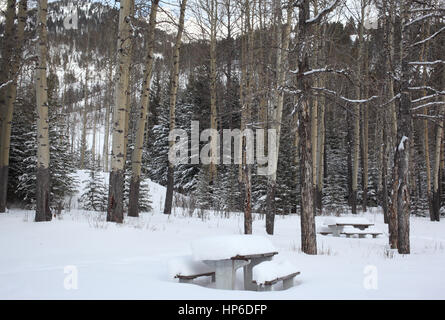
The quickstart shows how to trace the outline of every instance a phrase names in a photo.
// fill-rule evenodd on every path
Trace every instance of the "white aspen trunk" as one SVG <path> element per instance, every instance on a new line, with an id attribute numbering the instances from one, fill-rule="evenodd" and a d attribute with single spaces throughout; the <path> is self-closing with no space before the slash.
<path id="1" fill-rule="evenodd" d="M 125 147 L 125 132 L 127 116 L 127 99 L 129 83 L 129 72 L 131 57 L 131 17 L 133 5 L 133 0 L 122 0 L 120 3 L 119 26 L 117 45 L 117 75 L 115 93 L 115 100 L 113 118 L 112 162 L 109 183 L 109 192 L 107 214 L 107 221 L 122 223 L 124 218 L 123 211 L 123 197 L 124 179 L 125 157 L 126 152 Z"/>
<path id="2" fill-rule="evenodd" d="M 18 73 L 22 57 L 23 42 L 24 36 L 24 28 L 26 23 L 27 5 L 27 0 L 21 0 L 19 3 L 18 21 L 15 36 L 15 43 L 12 58 L 10 77 L 11 83 L 0 91 L 1 100 L 0 105 L 0 189 L 0 213 L 6 211 L 7 194 L 9 167 L 10 139 L 14 104 L 17 94 L 17 83 Z"/>
<path id="3" fill-rule="evenodd" d="M 110 117 L 111 103 L 112 99 L 108 99 L 106 104 L 105 105 L 106 110 L 105 117 L 105 131 L 104 135 L 103 156 L 103 164 L 104 172 L 109 172 L 109 147 L 110 125 Z M 107 91 L 108 98 L 109 97 L 111 96 L 112 88 L 111 89 L 113 70 L 113 66 L 111 62 L 113 60 L 110 60 L 109 63 L 108 79 L 110 79 Z"/>
<path id="4" fill-rule="evenodd" d="M 180 51 L 182 40 L 182 36 L 184 28 L 185 11 L 187 2 L 187 0 L 182 0 L 180 10 L 180 14 L 178 30 L 175 43 L 173 54 L 173 61 L 171 73 L 170 94 L 170 132 L 175 129 L 175 112 L 177 95 L 179 72 L 179 65 Z M 174 179 L 174 163 L 168 160 L 168 167 L 167 188 L 164 209 L 164 214 L 171 214 L 173 197 Z M 174 144 L 174 141 L 169 141 L 169 148 L 172 148 Z"/>
<path id="5" fill-rule="evenodd" d="M 288 60 L 288 50 L 290 41 L 290 37 L 292 13 L 292 7 L 289 1 L 288 6 L 286 20 L 286 24 L 284 27 L 284 35 L 281 26 L 282 22 L 281 11 L 281 2 L 277 0 L 275 10 L 277 10 L 276 17 L 277 20 L 276 25 L 277 52 L 276 63 L 276 73 L 277 71 L 276 87 L 274 93 L 274 97 L 275 109 L 272 113 L 272 127 L 276 132 L 276 147 L 273 154 L 274 158 L 272 164 L 268 164 L 273 166 L 272 172 L 268 179 L 268 188 L 266 201 L 267 205 L 266 218 L 266 232 L 269 234 L 273 234 L 274 230 L 274 221 L 276 212 L 275 197 L 276 183 L 278 166 L 281 130 L 281 126 L 284 100 L 284 94 L 281 88 L 285 83 L 286 68 Z"/>
<path id="6" fill-rule="evenodd" d="M 132 175 L 130 183 L 130 189 L 128 215 L 135 217 L 139 216 L 139 195 L 141 172 L 142 154 L 144 143 L 144 136 L 150 100 L 150 86 L 152 75 L 153 65 L 154 59 L 153 54 L 155 42 L 155 37 L 156 19 L 158 8 L 159 0 L 153 0 L 152 3 L 147 34 L 147 52 L 145 66 L 141 96 L 141 103 L 139 116 L 137 124 L 136 135 L 136 139 L 132 156 Z"/>
<path id="7" fill-rule="evenodd" d="M 7 195 L 8 165 L 6 165 L 6 145 L 8 142 L 5 141 L 11 138 L 5 136 L 7 124 L 8 110 L 7 101 L 8 89 L 10 85 L 7 84 L 11 77 L 10 70 L 10 61 L 14 44 L 13 40 L 15 15 L 16 9 L 16 0 L 8 0 L 6 4 L 6 8 L 4 28 L 4 32 L 2 41 L 4 42 L 2 46 L 0 70 L 0 85 L 2 86 L 0 89 L 0 163 L 0 212 L 5 212 L 6 210 Z"/>
<path id="8" fill-rule="evenodd" d="M 47 44 L 47 0 L 40 0 L 38 8 L 38 60 L 36 68 L 36 92 L 37 112 L 38 116 L 37 121 L 37 166 L 36 189 L 36 209 L 35 222 L 51 220 L 51 214 L 49 206 L 50 188 L 49 164 L 50 160 L 48 105 L 47 88 Z"/>

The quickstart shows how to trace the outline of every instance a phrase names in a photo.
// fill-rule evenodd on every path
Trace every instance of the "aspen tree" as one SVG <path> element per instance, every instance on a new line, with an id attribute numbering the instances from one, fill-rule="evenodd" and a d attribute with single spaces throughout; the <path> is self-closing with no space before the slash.
<path id="1" fill-rule="evenodd" d="M 108 72 L 108 79 L 109 79 L 107 87 L 107 94 L 108 98 L 105 105 L 106 110 L 105 113 L 105 130 L 104 134 L 103 155 L 103 164 L 104 172 L 109 172 L 109 147 L 110 125 L 111 104 L 112 98 L 111 100 L 112 86 L 113 66 L 111 58 L 108 63 L 109 67 Z"/>
<path id="2" fill-rule="evenodd" d="M 9 78 L 10 84 L 1 89 L 0 90 L 1 101 L 0 104 L 0 147 L 0 212 L 5 212 L 6 208 L 8 180 L 10 144 L 12 120 L 15 100 L 17 96 L 17 78 L 22 56 L 24 37 L 24 30 L 26 22 L 27 6 L 27 0 L 20 0 L 19 4 L 18 21 L 15 34 L 13 35 L 14 44 L 12 48 L 13 50 L 11 57 L 12 62 L 8 62 L 8 68 L 10 67 L 10 74 Z M 9 42 L 5 40 L 6 45 Z M 9 37 L 9 35 L 5 35 L 5 37 Z"/>
<path id="3" fill-rule="evenodd" d="M 117 45 L 117 68 L 115 90 L 115 98 L 113 118 L 112 161 L 109 182 L 109 189 L 107 215 L 107 221 L 122 223 L 124 218 L 123 209 L 124 170 L 125 166 L 125 132 L 127 116 L 127 99 L 129 83 L 129 73 L 131 57 L 131 16 L 133 5 L 133 0 L 124 0 L 120 2 L 119 27 Z"/>
<path id="4" fill-rule="evenodd" d="M 47 47 L 48 43 L 47 38 L 47 0 L 40 0 L 38 7 L 38 60 L 36 68 L 36 91 L 37 113 L 37 164 L 36 187 L 36 211 L 35 222 L 46 221 L 50 221 L 52 217 L 49 206 L 50 188 L 50 178 L 49 167 L 50 159 L 48 107 L 47 84 Z"/>
<path id="5" fill-rule="evenodd" d="M 159 0 L 152 0 L 147 36 L 147 49 L 141 96 L 140 109 L 139 117 L 137 123 L 136 139 L 132 156 L 132 174 L 130 184 L 129 202 L 128 215 L 136 217 L 139 215 L 139 205 L 138 207 L 140 186 L 141 172 L 142 152 L 144 144 L 144 136 L 150 99 L 150 86 L 152 74 L 154 58 L 153 54 L 155 42 L 156 17 L 158 9 Z"/>
<path id="6" fill-rule="evenodd" d="M 177 95 L 179 74 L 179 64 L 180 52 L 184 27 L 185 12 L 187 0 L 181 0 L 180 13 L 178 30 L 173 51 L 173 62 L 171 71 L 170 92 L 170 127 L 169 125 L 170 132 L 175 129 L 175 112 Z M 174 179 L 174 164 L 172 161 L 168 161 L 167 184 L 167 188 L 164 209 L 164 214 L 171 214 L 173 197 Z M 170 149 L 174 146 L 174 141 L 169 141 L 169 147 Z"/>
<path id="7" fill-rule="evenodd" d="M 291 23 L 293 8 L 288 1 L 286 21 L 283 31 L 281 27 L 282 23 L 282 14 L 281 1 L 275 1 L 276 29 L 277 48 L 276 59 L 276 85 L 274 93 L 274 104 L 275 108 L 271 111 L 272 117 L 272 122 L 271 126 L 276 132 L 276 143 L 273 155 L 275 157 L 272 163 L 273 166 L 272 173 L 268 178 L 267 195 L 266 201 L 267 205 L 266 218 L 266 232 L 269 234 L 273 234 L 274 230 L 274 220 L 276 212 L 275 197 L 277 173 L 278 167 L 277 168 L 280 144 L 281 127 L 284 99 L 284 93 L 281 87 L 285 84 L 285 77 L 287 69 L 288 51 L 290 39 Z"/>

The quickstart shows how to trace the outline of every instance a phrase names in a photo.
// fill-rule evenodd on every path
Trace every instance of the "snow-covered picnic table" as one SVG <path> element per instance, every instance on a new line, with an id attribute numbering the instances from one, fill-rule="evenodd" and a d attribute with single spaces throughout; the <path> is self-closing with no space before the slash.
<path id="1" fill-rule="evenodd" d="M 278 253 L 270 241 L 266 238 L 258 236 L 248 235 L 228 235 L 226 236 L 218 236 L 199 239 L 192 242 L 193 260 L 202 262 L 215 270 L 215 280 L 217 289 L 227 289 L 231 290 L 235 289 L 236 270 L 242 266 L 244 270 L 244 290 L 255 290 L 252 275 L 252 271 L 253 267 L 264 261 L 270 261 L 274 255 Z"/>
<path id="2" fill-rule="evenodd" d="M 372 235 L 374 238 L 382 233 L 374 227 L 374 223 L 370 222 L 368 219 L 359 217 L 338 217 L 336 218 L 329 218 L 324 221 L 324 225 L 320 227 L 318 232 L 324 235 L 331 234 L 334 236 L 338 237 L 343 234 L 348 237 L 352 235 L 358 235 L 359 237 L 363 237 L 367 235 Z"/>

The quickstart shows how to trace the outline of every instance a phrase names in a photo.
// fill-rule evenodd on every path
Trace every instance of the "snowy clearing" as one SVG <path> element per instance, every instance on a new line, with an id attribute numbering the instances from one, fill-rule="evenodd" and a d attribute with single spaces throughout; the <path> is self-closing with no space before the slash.
<path id="1" fill-rule="evenodd" d="M 401 256 L 386 249 L 388 239 L 381 215 L 377 210 L 363 216 L 376 224 L 385 234 L 377 239 L 339 238 L 317 235 L 319 256 L 309 256 L 300 252 L 300 222 L 298 216 L 277 217 L 275 236 L 267 236 L 264 229 L 264 221 L 256 217 L 253 226 L 254 234 L 268 237 L 279 253 L 273 260 L 282 261 L 287 260 L 301 271 L 293 288 L 284 291 L 254 292 L 242 290 L 242 269 L 238 270 L 236 287 L 241 290 L 230 291 L 213 289 L 209 279 L 195 280 L 195 284 L 181 284 L 169 274 L 168 262 L 179 257 L 192 254 L 191 243 L 203 237 L 219 235 L 238 235 L 242 233 L 244 219 L 238 214 L 232 214 L 231 218 L 224 218 L 210 213 L 204 220 L 187 216 L 178 209 L 169 217 L 157 212 L 144 214 L 138 219 L 131 219 L 127 217 L 123 226 L 105 222 L 104 214 L 74 210 L 51 222 L 33 223 L 33 211 L 13 210 L 0 216 L 0 299 L 7 299 L 444 299 L 445 277 L 445 251 L 444 222 L 433 223 L 425 218 L 411 218 L 412 255 Z M 65 290 L 64 283 L 71 269 L 66 266 L 76 266 L 78 273 L 78 289 Z M 378 289 L 365 289 L 370 275 L 376 275 Z M 317 217 L 317 225 L 321 224 L 326 217 Z"/>

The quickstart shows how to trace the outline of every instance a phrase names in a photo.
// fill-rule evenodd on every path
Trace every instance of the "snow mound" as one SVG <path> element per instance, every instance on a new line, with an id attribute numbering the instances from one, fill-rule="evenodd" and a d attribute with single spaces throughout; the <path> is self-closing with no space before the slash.
<path id="1" fill-rule="evenodd" d="M 169 275 L 172 279 L 177 275 L 191 275 L 207 273 L 216 271 L 210 267 L 203 263 L 204 262 L 194 260 L 192 256 L 182 256 L 180 257 L 174 258 L 168 261 L 168 269 Z"/>
<path id="2" fill-rule="evenodd" d="M 285 260 L 280 262 L 273 261 L 269 261 L 263 262 L 253 267 L 253 280 L 260 284 L 280 278 L 296 272 L 297 272 L 296 267 L 289 262 Z"/>
<path id="3" fill-rule="evenodd" d="M 227 259 L 239 255 L 247 255 L 273 252 L 277 251 L 270 241 L 270 240 L 264 237 L 251 235 L 226 235 L 222 236 L 209 237 L 196 240 L 191 243 L 194 260 L 212 260 Z"/>
<path id="4" fill-rule="evenodd" d="M 346 224 L 372 224 L 368 219 L 360 217 L 342 217 L 338 218 L 328 218 L 324 220 L 324 225 Z"/>
<path id="5" fill-rule="evenodd" d="M 345 233 L 363 234 L 376 233 L 380 233 L 382 232 L 373 226 L 371 226 L 363 230 L 356 228 L 355 228 L 352 226 L 345 226 L 344 228 L 343 226 L 342 232 Z"/>

